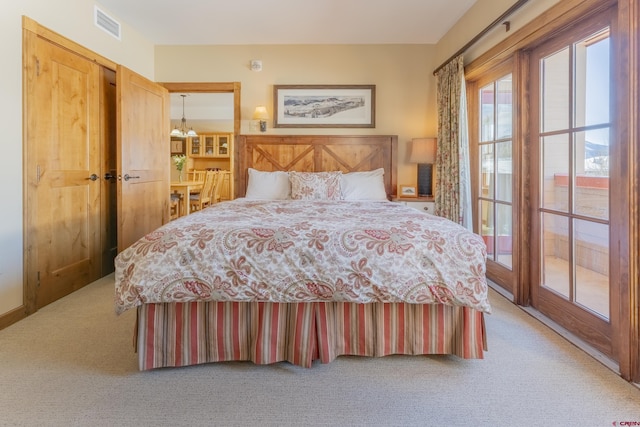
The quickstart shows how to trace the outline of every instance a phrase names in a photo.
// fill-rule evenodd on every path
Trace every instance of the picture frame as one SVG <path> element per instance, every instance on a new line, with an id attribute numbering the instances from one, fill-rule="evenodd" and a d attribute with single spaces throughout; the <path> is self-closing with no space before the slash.
<path id="1" fill-rule="evenodd" d="M 375 85 L 274 85 L 274 128 L 348 128 L 375 128 Z"/>
<path id="2" fill-rule="evenodd" d="M 417 187 L 414 185 L 400 185 L 399 188 L 399 196 L 405 198 L 416 197 L 418 196 Z"/>
<path id="3" fill-rule="evenodd" d="M 178 138 L 172 137 L 170 143 L 170 154 L 173 155 L 182 155 L 186 154 L 186 147 L 185 140 L 181 138 Z"/>

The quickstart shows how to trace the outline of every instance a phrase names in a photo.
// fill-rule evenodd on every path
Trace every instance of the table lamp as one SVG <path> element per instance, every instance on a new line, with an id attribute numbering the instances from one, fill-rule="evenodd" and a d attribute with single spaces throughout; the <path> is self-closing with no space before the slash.
<path id="1" fill-rule="evenodd" d="M 418 195 L 421 196 L 433 196 L 432 185 L 432 166 L 435 161 L 436 155 L 436 138 L 414 138 L 411 143 L 410 162 L 413 163 L 417 163 L 417 173 Z"/>

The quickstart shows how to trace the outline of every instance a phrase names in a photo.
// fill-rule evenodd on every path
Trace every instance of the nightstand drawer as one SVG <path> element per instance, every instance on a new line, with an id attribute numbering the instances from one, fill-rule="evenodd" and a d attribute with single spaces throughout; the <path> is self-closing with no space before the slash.
<path id="1" fill-rule="evenodd" d="M 399 203 L 405 204 L 405 205 L 418 210 L 432 214 L 434 214 L 434 202 L 423 202 L 417 201 L 413 202 L 409 201 L 400 201 Z"/>
<path id="2" fill-rule="evenodd" d="M 415 198 L 401 197 L 394 197 L 390 198 L 393 202 L 400 203 L 404 205 L 415 209 L 424 212 L 435 215 L 435 206 L 433 197 L 419 197 Z"/>

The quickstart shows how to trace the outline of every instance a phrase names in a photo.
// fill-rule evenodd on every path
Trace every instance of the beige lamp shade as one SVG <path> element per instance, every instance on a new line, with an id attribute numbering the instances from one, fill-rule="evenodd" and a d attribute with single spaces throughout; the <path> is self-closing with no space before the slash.
<path id="1" fill-rule="evenodd" d="M 411 163 L 426 164 L 434 164 L 436 157 L 436 138 L 413 138 L 411 144 L 410 161 Z"/>
<path id="2" fill-rule="evenodd" d="M 268 115 L 267 110 L 265 106 L 257 106 L 255 110 L 253 115 L 253 119 L 256 120 L 264 120 L 268 119 Z"/>
<path id="3" fill-rule="evenodd" d="M 259 120 L 259 124 L 260 130 L 261 132 L 265 132 L 267 128 L 267 124 L 266 120 L 268 119 L 268 115 L 267 110 L 265 106 L 258 106 L 255 110 L 253 115 L 253 119 L 255 120 Z"/>

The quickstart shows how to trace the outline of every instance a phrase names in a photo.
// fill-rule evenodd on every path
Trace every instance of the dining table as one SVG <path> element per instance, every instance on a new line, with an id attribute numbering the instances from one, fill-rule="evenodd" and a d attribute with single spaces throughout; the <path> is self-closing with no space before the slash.
<path id="1" fill-rule="evenodd" d="M 171 181 L 170 186 L 171 192 L 180 195 L 182 201 L 179 216 L 184 216 L 190 214 L 190 207 L 189 198 L 190 194 L 199 192 L 202 188 L 204 183 L 203 181 Z"/>

